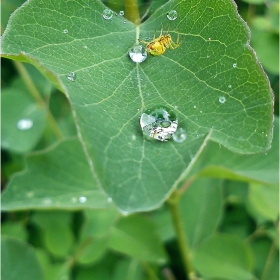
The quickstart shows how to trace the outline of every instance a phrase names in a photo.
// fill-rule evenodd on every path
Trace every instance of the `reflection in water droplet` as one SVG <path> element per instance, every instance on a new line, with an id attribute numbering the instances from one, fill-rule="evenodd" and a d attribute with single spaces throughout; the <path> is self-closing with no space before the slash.
<path id="1" fill-rule="evenodd" d="M 233 65 L 233 68 L 236 68 L 237 66 L 237 64 L 235 62 Z"/>
<path id="2" fill-rule="evenodd" d="M 120 11 L 119 14 L 120 16 L 124 16 L 124 11 Z"/>
<path id="3" fill-rule="evenodd" d="M 220 96 L 219 98 L 219 102 L 223 104 L 224 102 L 225 104 L 226 98 L 224 96 Z"/>
<path id="4" fill-rule="evenodd" d="M 63 31 L 64 34 L 67 34 L 68 32 L 67 28 L 66 30 L 65 28 Z"/>
<path id="5" fill-rule="evenodd" d="M 52 204 L 52 200 L 49 198 L 44 198 L 43 200 L 43 204 L 46 205 L 51 205 Z"/>
<path id="6" fill-rule="evenodd" d="M 29 119 L 25 118 L 27 119 L 22 119 L 18 121 L 17 126 L 18 129 L 22 130 L 26 130 L 30 129 L 33 125 L 33 121 L 30 119 Z"/>
<path id="7" fill-rule="evenodd" d="M 103 18 L 106 20 L 108 20 L 112 18 L 113 16 L 113 11 L 107 8 L 103 11 Z"/>
<path id="8" fill-rule="evenodd" d="M 178 125 L 178 122 L 176 114 L 166 107 L 162 106 L 163 107 L 156 107 L 149 110 L 142 114 L 140 120 L 140 125 L 142 129 L 144 135 L 149 138 L 153 138 L 162 141 L 168 141 L 172 136 L 177 129 Z"/>
<path id="9" fill-rule="evenodd" d="M 177 19 L 177 11 L 176 10 L 172 10 L 167 13 L 167 17 L 169 20 L 173 20 L 172 21 Z"/>
<path id="10" fill-rule="evenodd" d="M 79 202 L 81 203 L 85 203 L 87 200 L 87 198 L 83 196 L 81 197 L 79 197 Z"/>
<path id="11" fill-rule="evenodd" d="M 107 201 L 110 203 L 113 201 L 111 197 L 108 197 Z"/>
<path id="12" fill-rule="evenodd" d="M 176 132 L 172 135 L 174 141 L 178 143 L 181 143 L 185 141 L 187 137 L 186 131 L 182 128 L 178 128 Z"/>
<path id="13" fill-rule="evenodd" d="M 147 53 L 145 49 L 142 45 L 134 45 L 129 51 L 129 55 L 132 61 L 135 62 L 140 63 L 144 61 L 147 57 Z"/>
<path id="14" fill-rule="evenodd" d="M 69 80 L 73 82 L 74 82 L 76 78 L 76 74 L 74 72 L 70 72 L 72 73 L 69 73 L 67 77 L 68 79 Z"/>

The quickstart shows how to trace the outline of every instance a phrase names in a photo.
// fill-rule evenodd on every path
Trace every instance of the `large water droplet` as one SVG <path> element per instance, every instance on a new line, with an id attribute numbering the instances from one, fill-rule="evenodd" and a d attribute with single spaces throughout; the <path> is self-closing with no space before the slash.
<path id="1" fill-rule="evenodd" d="M 119 14 L 120 16 L 124 16 L 124 11 L 120 11 Z"/>
<path id="2" fill-rule="evenodd" d="M 146 58 L 147 57 L 147 53 L 145 49 L 142 45 L 134 45 L 129 51 L 129 55 L 132 61 L 135 62 L 139 63 L 143 62 Z"/>
<path id="3" fill-rule="evenodd" d="M 178 126 L 178 122 L 176 114 L 166 107 L 162 106 L 163 107 L 156 107 L 149 110 L 142 114 L 140 120 L 140 125 L 145 136 L 156 139 L 162 141 L 168 141 L 176 131 Z"/>
<path id="4" fill-rule="evenodd" d="M 79 202 L 81 203 L 85 203 L 87 200 L 87 198 L 83 196 L 81 197 L 79 197 Z"/>
<path id="5" fill-rule="evenodd" d="M 76 74 L 74 72 L 70 72 L 72 73 L 69 73 L 67 77 L 68 79 L 69 80 L 73 82 L 74 82 L 76 78 Z"/>
<path id="6" fill-rule="evenodd" d="M 224 96 L 220 96 L 219 98 L 219 102 L 223 104 L 224 103 L 226 102 L 226 98 Z"/>
<path id="7" fill-rule="evenodd" d="M 177 19 L 177 11 L 176 10 L 172 10 L 167 13 L 167 17 L 169 20 L 173 20 L 172 21 Z"/>
<path id="8" fill-rule="evenodd" d="M 178 128 L 176 132 L 172 135 L 174 141 L 178 143 L 181 143 L 185 141 L 187 137 L 186 131 L 182 128 Z"/>
<path id="9" fill-rule="evenodd" d="M 17 124 L 17 128 L 21 130 L 29 130 L 33 125 L 33 121 L 30 119 L 26 119 L 28 118 L 19 120 Z"/>
<path id="10" fill-rule="evenodd" d="M 108 20 L 112 18 L 113 16 L 113 11 L 107 8 L 103 11 L 103 18 L 106 20 Z"/>

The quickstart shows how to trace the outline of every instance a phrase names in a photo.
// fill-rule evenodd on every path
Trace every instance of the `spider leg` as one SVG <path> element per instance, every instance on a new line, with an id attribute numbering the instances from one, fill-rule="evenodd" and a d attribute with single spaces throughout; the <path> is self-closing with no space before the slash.
<path id="1" fill-rule="evenodd" d="M 139 42 L 147 45 L 151 42 L 147 42 L 140 39 L 138 39 Z"/>

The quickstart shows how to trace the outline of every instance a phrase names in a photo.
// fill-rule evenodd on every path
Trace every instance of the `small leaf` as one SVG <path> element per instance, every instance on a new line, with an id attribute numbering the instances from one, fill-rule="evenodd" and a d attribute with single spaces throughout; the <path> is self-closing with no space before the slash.
<path id="1" fill-rule="evenodd" d="M 56 256 L 61 257 L 67 256 L 73 244 L 74 240 L 74 236 L 71 229 L 69 222 L 72 214 L 67 212 L 36 212 L 32 218 L 32 221 L 43 230 L 43 233 L 45 245 L 49 252 Z"/>
<path id="2" fill-rule="evenodd" d="M 27 241 L 27 239 L 28 235 L 27 230 L 22 222 L 16 222 L 6 221 L 1 224 L 1 235 L 6 235 L 8 236 L 17 238 L 22 240 L 23 241 Z"/>
<path id="3" fill-rule="evenodd" d="M 136 258 L 140 260 L 163 263 L 166 261 L 166 254 L 164 250 L 163 246 L 158 237 L 156 233 L 154 225 L 147 219 L 141 216 L 137 215 L 133 215 L 126 218 L 122 218 L 115 227 L 111 228 L 111 234 L 109 244 L 110 248 L 117 251 L 128 255 Z"/>
<path id="4" fill-rule="evenodd" d="M 14 210 L 35 208 L 62 209 L 101 208 L 106 208 L 110 206 L 105 195 L 96 185 L 92 175 L 81 145 L 77 139 L 72 139 L 60 143 L 51 149 L 41 152 L 36 153 L 32 156 L 28 157 L 26 164 L 26 170 L 15 175 L 11 180 L 2 195 L 2 210 Z"/>
<path id="5" fill-rule="evenodd" d="M 19 153 L 24 153 L 32 150 L 38 142 L 44 130 L 46 119 L 46 108 L 40 108 L 30 96 L 25 91 L 18 88 L 9 88 L 2 92 L 1 98 L 2 106 L 2 141 L 1 146 L 14 152 Z"/>
<path id="6" fill-rule="evenodd" d="M 223 209 L 223 202 L 221 181 L 207 178 L 199 179 L 194 181 L 181 198 L 179 204 L 181 216 L 184 227 L 187 237 L 188 242 L 191 247 L 196 247 L 203 241 L 214 233 L 220 221 L 222 215 Z"/>
<path id="7" fill-rule="evenodd" d="M 141 266 L 140 262 L 135 259 L 126 259 L 118 262 L 115 267 L 112 278 L 112 280 L 142 280 L 143 278 Z"/>
<path id="8" fill-rule="evenodd" d="M 251 254 L 249 249 L 240 239 L 230 235 L 216 235 L 203 243 L 199 249 L 195 253 L 193 262 L 195 266 L 200 273 L 204 277 L 224 278 L 232 280 L 252 280 L 254 276 L 250 273 L 252 265 L 252 259 Z"/>
<path id="9" fill-rule="evenodd" d="M 20 240 L 10 237 L 2 236 L 1 241 L 1 276 L 1 280 L 31 280 L 29 279 L 43 280 L 43 273 L 39 263 L 36 257 L 34 249 L 24 242 Z"/>

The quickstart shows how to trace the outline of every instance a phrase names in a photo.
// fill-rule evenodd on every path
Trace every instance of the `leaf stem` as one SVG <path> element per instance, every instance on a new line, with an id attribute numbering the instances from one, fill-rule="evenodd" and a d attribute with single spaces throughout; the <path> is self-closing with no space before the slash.
<path id="1" fill-rule="evenodd" d="M 132 22 L 137 26 L 139 26 L 141 22 L 140 14 L 139 12 L 137 0 L 124 0 L 125 6 L 125 14 L 127 19 Z"/>
<path id="2" fill-rule="evenodd" d="M 142 261 L 141 264 L 145 271 L 148 277 L 148 279 L 153 280 L 159 280 L 159 279 L 153 270 L 150 266 L 149 263 Z"/>
<path id="3" fill-rule="evenodd" d="M 17 61 L 13 61 L 14 65 L 24 81 L 29 91 L 32 96 L 36 101 L 39 107 L 43 108 L 47 108 L 48 107 L 45 101 L 41 96 L 39 92 L 33 82 L 25 67 L 24 67 L 22 63 Z M 56 122 L 55 118 L 53 116 L 49 110 L 48 109 L 47 118 L 49 123 L 54 133 L 58 139 L 62 139 L 65 137 L 64 136 Z"/>
<path id="4" fill-rule="evenodd" d="M 187 279 L 191 280 L 195 280 L 196 278 L 195 272 L 191 263 L 189 255 L 189 250 L 187 241 L 182 221 L 179 210 L 179 200 L 181 195 L 177 189 L 175 189 L 168 199 L 167 202 L 168 205 L 170 210 L 178 241 L 179 248 L 184 266 L 185 272 Z"/>

